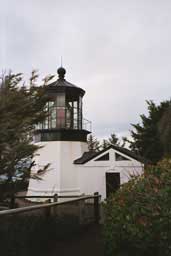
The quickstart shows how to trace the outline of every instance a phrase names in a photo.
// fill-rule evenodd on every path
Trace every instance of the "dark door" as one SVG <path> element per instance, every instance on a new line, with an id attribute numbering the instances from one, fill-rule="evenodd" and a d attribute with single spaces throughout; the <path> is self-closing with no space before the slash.
<path id="1" fill-rule="evenodd" d="M 120 173 L 106 173 L 106 195 L 107 199 L 109 197 L 111 193 L 116 192 L 116 190 L 118 190 L 120 186 Z"/>

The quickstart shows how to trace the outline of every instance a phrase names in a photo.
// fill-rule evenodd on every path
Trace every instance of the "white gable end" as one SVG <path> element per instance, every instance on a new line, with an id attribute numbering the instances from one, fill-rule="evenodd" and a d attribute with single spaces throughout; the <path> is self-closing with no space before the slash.
<path id="1" fill-rule="evenodd" d="M 126 166 L 139 165 L 140 163 L 140 162 L 129 156 L 116 150 L 112 148 L 109 149 L 102 153 L 97 155 L 97 156 L 85 163 L 84 162 L 84 166 L 110 166 L 114 164 L 116 166 Z M 118 160 L 116 156 L 118 155 L 126 159 L 128 160 Z M 109 156 L 108 158 L 107 160 L 107 156 Z"/>

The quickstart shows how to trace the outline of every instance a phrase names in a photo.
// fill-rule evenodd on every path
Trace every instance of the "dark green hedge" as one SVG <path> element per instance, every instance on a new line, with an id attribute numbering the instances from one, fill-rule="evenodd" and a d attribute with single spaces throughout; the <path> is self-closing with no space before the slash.
<path id="1" fill-rule="evenodd" d="M 147 168 L 142 176 L 132 178 L 128 183 L 123 185 L 120 190 L 115 193 L 107 202 L 105 206 L 106 213 L 105 228 L 105 249 L 107 256 L 162 256 L 171 255 L 171 165 L 169 161 L 164 161 L 157 166 L 153 167 L 152 166 Z"/>

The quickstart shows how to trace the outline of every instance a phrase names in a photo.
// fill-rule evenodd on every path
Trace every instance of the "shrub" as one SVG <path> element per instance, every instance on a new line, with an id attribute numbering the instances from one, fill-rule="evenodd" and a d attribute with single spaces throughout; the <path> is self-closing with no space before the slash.
<path id="1" fill-rule="evenodd" d="M 156 166 L 152 166 L 147 168 L 142 176 L 132 177 L 130 181 L 122 186 L 107 202 L 105 206 L 106 215 L 105 224 L 105 247 L 106 255 L 111 256 L 141 256 L 143 255 L 150 256 L 154 255 L 159 256 L 171 255 L 171 164 L 168 160 L 164 160 Z"/>

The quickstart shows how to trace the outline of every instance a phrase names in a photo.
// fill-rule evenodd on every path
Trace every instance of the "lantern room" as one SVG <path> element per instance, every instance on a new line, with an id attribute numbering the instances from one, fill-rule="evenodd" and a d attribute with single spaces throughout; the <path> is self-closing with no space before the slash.
<path id="1" fill-rule="evenodd" d="M 58 80 L 46 86 L 46 93 L 49 99 L 46 106 L 48 114 L 47 118 L 43 123 L 39 124 L 35 132 L 35 137 L 36 141 L 62 140 L 72 140 L 86 141 L 87 135 L 91 129 L 91 122 L 87 120 L 83 119 L 82 99 L 85 93 L 83 89 L 76 86 L 72 84 L 65 80 L 65 75 L 66 71 L 62 66 L 57 70 L 58 76 Z"/>

